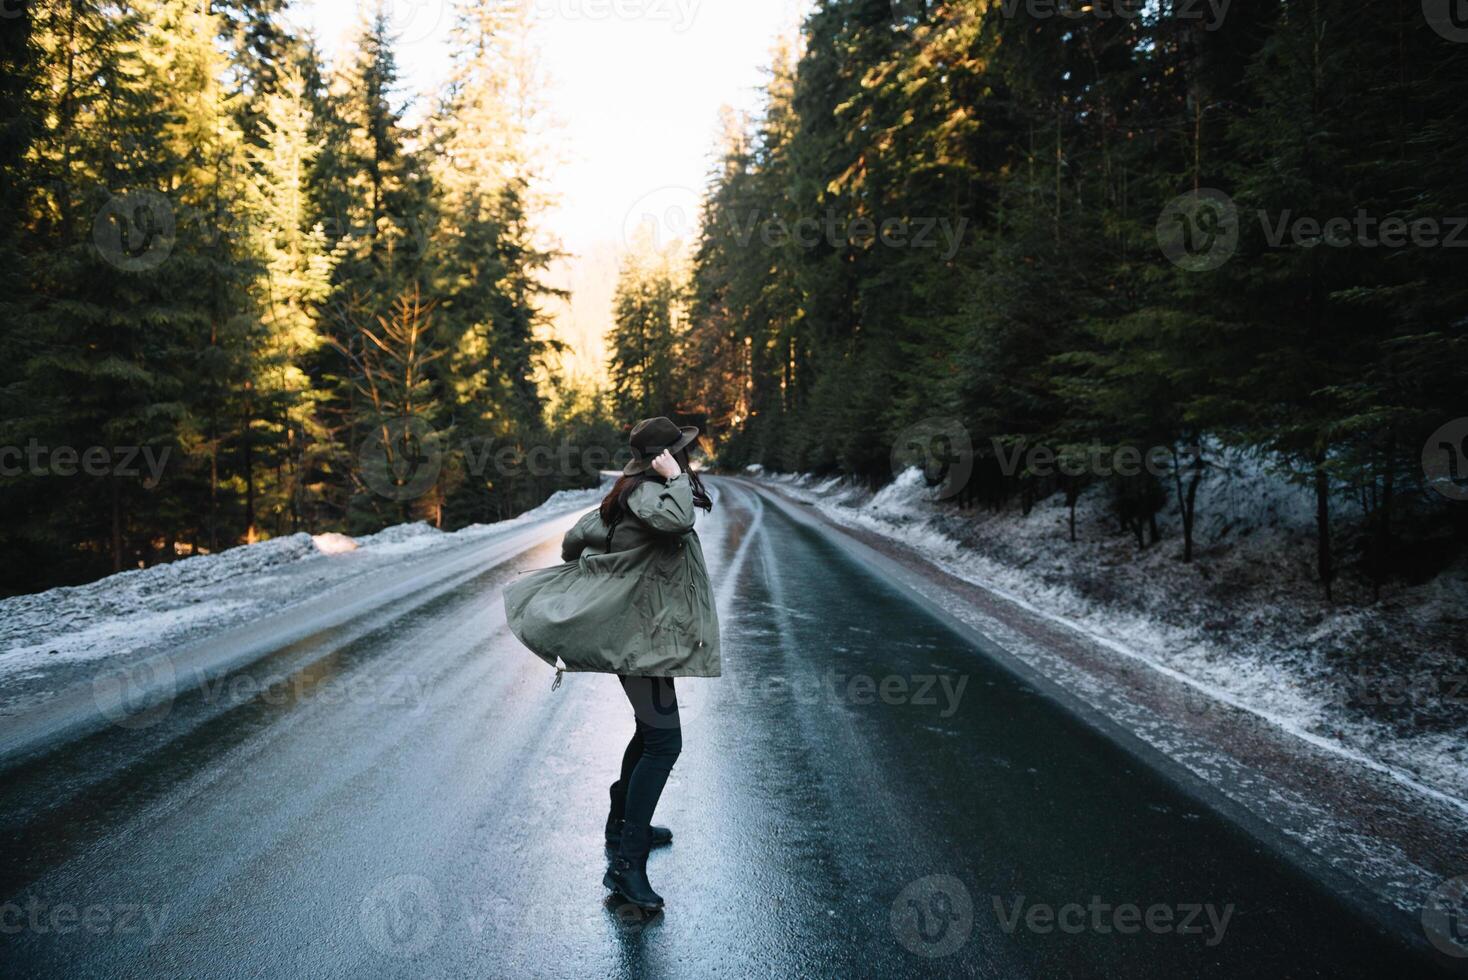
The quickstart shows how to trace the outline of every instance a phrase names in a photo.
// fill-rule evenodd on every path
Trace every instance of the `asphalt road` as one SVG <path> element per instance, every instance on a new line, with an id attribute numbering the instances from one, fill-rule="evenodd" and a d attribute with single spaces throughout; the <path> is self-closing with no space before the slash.
<path id="1" fill-rule="evenodd" d="M 554 563 L 564 520 L 547 523 L 544 542 L 424 603 L 392 602 L 345 627 L 290 645 L 206 688 L 182 691 L 163 712 L 100 732 L 0 775 L 0 977 L 214 977 L 1183 976 L 1363 977 L 1430 967 L 1387 932 L 1007 670 L 813 529 L 743 485 L 718 481 L 719 509 L 699 523 L 723 618 L 725 677 L 680 682 L 685 747 L 657 814 L 676 840 L 653 854 L 648 873 L 668 902 L 665 913 L 645 919 L 607 896 L 601 884 L 606 793 L 633 721 L 612 677 L 573 674 L 552 694 L 552 672 L 513 641 L 505 626 L 499 590 L 518 571 Z"/>

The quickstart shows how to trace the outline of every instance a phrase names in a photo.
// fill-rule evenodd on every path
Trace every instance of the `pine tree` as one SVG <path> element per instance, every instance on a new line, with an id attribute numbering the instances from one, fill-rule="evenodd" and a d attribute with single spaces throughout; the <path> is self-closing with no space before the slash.
<path id="1" fill-rule="evenodd" d="M 389 521 L 407 521 L 416 516 L 428 516 L 437 527 L 442 525 L 442 444 L 452 433 L 434 427 L 441 407 L 431 368 L 446 352 L 433 344 L 432 306 L 416 287 L 396 300 L 387 315 L 380 316 L 376 325 L 358 324 L 359 343 L 337 343 L 341 352 L 352 360 L 359 396 L 359 430 L 365 433 L 361 470 L 354 473 L 355 484 L 349 527 L 374 529 Z"/>
<path id="2" fill-rule="evenodd" d="M 686 303 L 678 242 L 659 249 L 648 235 L 642 235 L 625 258 L 614 300 L 614 324 L 609 340 L 612 352 L 609 366 L 616 417 L 624 420 L 677 415 L 681 380 L 679 336 Z"/>
<path id="3" fill-rule="evenodd" d="M 1324 223 L 1330 216 L 1351 215 L 1357 206 L 1358 179 L 1352 173 L 1358 152 L 1351 122 L 1372 99 L 1369 78 L 1357 67 L 1362 45 L 1373 29 L 1366 14 L 1333 0 L 1286 6 L 1248 73 L 1258 104 L 1232 126 L 1239 205 L 1264 219 L 1245 224 L 1240 259 L 1225 267 L 1222 279 L 1235 299 L 1233 316 L 1251 327 L 1240 339 L 1253 358 L 1246 372 L 1238 373 L 1239 403 L 1249 405 L 1250 440 L 1283 463 L 1289 476 L 1312 488 L 1317 502 L 1317 575 L 1328 597 L 1337 573 L 1331 515 L 1338 479 L 1339 422 L 1347 415 L 1338 390 L 1374 357 L 1373 329 L 1342 298 L 1342 290 L 1361 280 L 1368 253 L 1319 241 L 1296 241 L 1288 232 L 1277 242 L 1268 241 L 1271 227 L 1287 227 L 1296 216 Z"/>
<path id="4" fill-rule="evenodd" d="M 414 135 L 402 124 L 403 108 L 398 104 L 398 76 L 387 9 L 381 2 L 360 24 L 349 62 L 331 78 L 328 112 L 331 122 L 316 178 L 322 189 L 319 207 L 342 252 L 335 274 L 335 303 L 342 307 L 381 311 L 423 275 L 428 232 L 429 184 L 421 162 L 407 146 Z"/>
<path id="5" fill-rule="evenodd" d="M 398 81 L 387 9 L 381 2 L 362 19 L 346 64 L 333 72 L 318 120 L 322 145 L 311 174 L 313 206 L 334 249 L 335 263 L 323 332 L 331 343 L 328 354 L 308 368 L 316 387 L 325 393 L 320 412 L 330 446 L 314 460 L 314 480 L 323 495 L 321 520 L 346 520 L 356 494 L 352 469 L 365 433 L 359 424 L 368 408 L 360 403 L 361 325 L 377 323 L 397 302 L 419 289 L 427 273 L 432 191 L 429 175 L 409 145 L 414 136 L 402 123 L 403 106 L 396 104 Z"/>
<path id="6" fill-rule="evenodd" d="M 441 300 L 440 339 L 450 353 L 438 369 L 463 452 L 482 460 L 501 449 L 523 452 L 547 439 L 540 387 L 546 360 L 558 350 L 546 333 L 545 301 L 564 295 L 546 285 L 543 275 L 558 253 L 537 232 L 536 217 L 545 202 L 538 187 L 543 160 L 538 146 L 541 76 L 528 10 L 517 5 L 464 3 L 457 5 L 450 40 L 453 63 L 438 105 L 426 128 L 437 192 L 432 289 Z M 446 501 L 451 520 L 496 520 L 566 482 L 516 471 L 494 475 L 466 474 Z M 462 469 L 469 462 L 456 453 L 451 461 Z"/>
<path id="7" fill-rule="evenodd" d="M 253 165 L 258 240 L 264 271 L 255 284 L 256 300 L 263 314 L 251 342 L 251 405 L 246 436 L 250 441 L 249 487 L 256 487 L 255 467 L 274 472 L 264 509 L 277 532 L 297 530 L 315 508 L 306 491 L 311 452 L 327 435 L 317 416 L 318 394 L 306 367 L 322 345 L 323 307 L 330 294 L 332 274 L 336 261 L 322 223 L 313 218 L 308 192 L 308 177 L 322 144 L 312 138 L 313 114 L 304 79 L 291 67 L 279 74 L 275 90 L 261 97 L 260 144 L 249 149 Z M 247 537 L 254 537 L 257 507 L 247 505 Z"/>
<path id="8" fill-rule="evenodd" d="M 218 518 L 210 491 L 218 488 L 217 453 L 229 421 L 227 406 L 214 404 L 219 428 L 202 440 L 193 419 L 207 411 L 206 401 L 236 381 L 239 362 L 218 341 L 249 303 L 240 286 L 250 265 L 237 251 L 225 219 L 239 195 L 238 134 L 230 124 L 228 100 L 219 84 L 225 68 L 212 42 L 216 25 L 194 4 L 153 0 L 118 13 L 81 3 L 70 5 L 40 25 L 38 54 L 58 83 L 47 91 L 49 128 L 36 140 L 34 165 L 48 177 L 46 198 L 34 202 L 38 213 L 30 273 L 36 301 L 24 327 L 34 340 L 24 367 L 28 391 L 19 427 L 49 446 L 147 447 L 154 455 L 173 454 L 164 482 L 154 488 L 119 474 L 77 483 L 65 506 L 49 508 L 51 536 L 72 543 L 83 566 L 105 553 L 114 569 L 161 556 L 153 528 L 164 527 L 162 557 L 179 537 L 198 540 L 187 514 Z M 217 465 L 204 476 L 205 458 Z"/>

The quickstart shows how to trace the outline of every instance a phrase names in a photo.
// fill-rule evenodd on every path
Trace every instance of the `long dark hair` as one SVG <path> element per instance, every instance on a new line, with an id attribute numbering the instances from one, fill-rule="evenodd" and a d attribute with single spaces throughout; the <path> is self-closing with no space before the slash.
<path id="1" fill-rule="evenodd" d="M 602 502 L 599 509 L 601 519 L 608 527 L 608 550 L 610 550 L 611 537 L 617 525 L 627 514 L 626 499 L 637 486 L 646 481 L 661 481 L 659 477 L 650 469 L 641 473 L 620 476 Z M 693 493 L 694 505 L 708 512 L 712 510 L 713 502 L 699 476 L 689 465 L 689 450 L 699 445 L 696 438 L 689 446 L 675 453 L 674 457 L 689 480 Z"/>

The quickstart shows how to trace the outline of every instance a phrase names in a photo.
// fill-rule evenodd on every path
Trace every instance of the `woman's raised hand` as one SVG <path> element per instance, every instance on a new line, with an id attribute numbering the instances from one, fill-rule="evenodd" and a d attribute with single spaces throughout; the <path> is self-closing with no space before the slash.
<path id="1" fill-rule="evenodd" d="M 652 461 L 652 468 L 657 474 L 665 479 L 669 479 L 679 474 L 681 469 L 678 463 L 671 453 L 665 450 Z"/>

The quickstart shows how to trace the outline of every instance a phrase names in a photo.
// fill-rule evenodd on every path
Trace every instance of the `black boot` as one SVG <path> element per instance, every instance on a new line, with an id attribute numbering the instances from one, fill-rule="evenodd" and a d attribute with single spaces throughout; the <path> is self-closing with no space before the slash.
<path id="1" fill-rule="evenodd" d="M 615 851 L 621 843 L 626 792 L 620 780 L 610 786 L 610 808 L 605 830 L 606 845 Z M 650 831 L 649 846 L 654 847 L 670 844 L 673 836 L 669 827 L 651 826 Z"/>
<path id="2" fill-rule="evenodd" d="M 624 897 L 632 904 L 646 910 L 654 910 L 663 907 L 663 899 L 653 890 L 646 873 L 646 864 L 649 847 L 649 829 L 646 825 L 624 824 L 619 848 L 604 878 L 604 885 Z"/>

